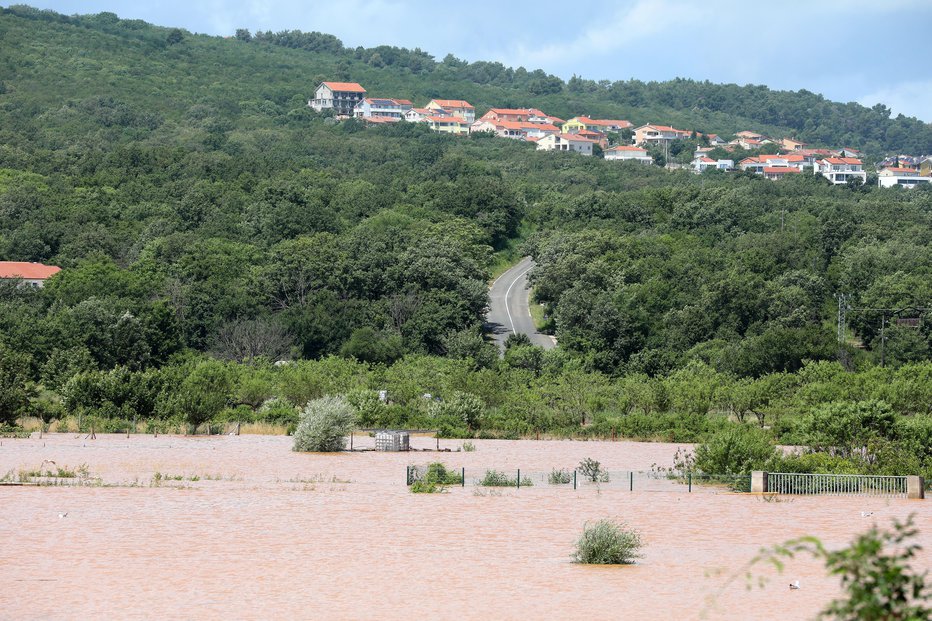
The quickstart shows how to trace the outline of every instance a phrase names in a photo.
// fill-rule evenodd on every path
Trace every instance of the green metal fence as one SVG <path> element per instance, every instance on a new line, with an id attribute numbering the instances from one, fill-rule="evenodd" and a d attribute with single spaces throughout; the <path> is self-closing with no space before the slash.
<path id="1" fill-rule="evenodd" d="M 766 492 L 793 495 L 867 495 L 889 497 L 907 497 L 907 476 L 890 476 L 823 474 L 777 473 L 767 473 Z"/>

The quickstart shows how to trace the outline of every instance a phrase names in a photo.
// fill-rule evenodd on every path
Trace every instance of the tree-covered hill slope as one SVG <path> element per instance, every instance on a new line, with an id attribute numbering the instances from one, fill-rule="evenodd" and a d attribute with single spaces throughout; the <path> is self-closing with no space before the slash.
<path id="1" fill-rule="evenodd" d="M 407 98 L 421 104 L 434 97 L 468 99 L 481 112 L 490 107 L 534 106 L 564 118 L 580 114 L 606 118 L 626 118 L 635 123 L 654 122 L 727 135 L 746 128 L 779 136 L 791 135 L 814 144 L 855 146 L 876 156 L 887 152 L 932 153 L 932 126 L 902 115 L 892 118 L 887 107 L 836 103 L 808 91 L 773 91 L 764 86 L 723 84 L 680 79 L 664 82 L 570 80 L 566 83 L 542 71 L 508 67 L 496 62 L 465 63 L 449 55 L 440 61 L 421 51 L 385 46 L 373 48 L 348 48 L 331 35 L 295 31 L 226 38 L 181 33 L 181 40 L 173 44 L 168 39 L 173 30 L 107 14 L 71 17 L 15 5 L 1 11 L 0 29 L 4 42 L 0 57 L 8 113 L 31 114 L 39 107 L 68 103 L 104 95 L 129 108 L 114 114 L 132 125 L 179 119 L 195 103 L 221 106 L 227 119 L 251 105 L 294 106 L 305 100 L 322 78 L 363 82 L 371 94 Z"/>

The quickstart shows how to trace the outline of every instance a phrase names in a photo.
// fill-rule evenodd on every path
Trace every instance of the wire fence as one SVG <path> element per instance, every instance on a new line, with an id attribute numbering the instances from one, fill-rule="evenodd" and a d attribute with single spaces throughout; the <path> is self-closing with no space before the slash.
<path id="1" fill-rule="evenodd" d="M 724 475 L 712 476 L 689 473 L 678 475 L 654 471 L 586 471 L 567 469 L 554 469 L 547 471 L 508 469 L 445 468 L 439 471 L 428 465 L 407 466 L 406 481 L 409 486 L 419 481 L 431 480 L 446 487 L 531 488 L 581 490 L 585 489 L 664 492 L 701 493 L 749 492 L 751 488 L 751 475 Z"/>

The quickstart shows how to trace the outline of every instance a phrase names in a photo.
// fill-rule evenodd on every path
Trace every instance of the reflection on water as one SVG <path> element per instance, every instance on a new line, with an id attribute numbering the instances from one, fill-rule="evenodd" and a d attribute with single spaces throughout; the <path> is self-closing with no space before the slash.
<path id="1" fill-rule="evenodd" d="M 700 619 L 808 619 L 837 592 L 837 586 L 813 560 L 794 560 L 782 576 L 774 576 L 765 587 L 746 590 L 743 578 L 722 587 L 762 547 L 804 534 L 818 535 L 831 546 L 841 546 L 875 520 L 881 523 L 916 512 L 925 551 L 916 566 L 932 567 L 932 522 L 928 501 L 857 498 L 792 498 L 780 503 L 722 492 L 687 493 L 611 486 L 576 490 L 543 486 L 479 495 L 471 484 L 442 495 L 412 495 L 404 486 L 405 466 L 438 458 L 451 467 L 549 472 L 552 467 L 571 468 L 585 457 L 594 457 L 612 471 L 649 470 L 652 464 L 668 466 L 678 445 L 616 442 L 475 441 L 476 452 L 387 454 L 364 452 L 324 455 L 291 453 L 289 438 L 252 436 L 201 438 L 99 435 L 97 441 L 64 434 L 20 440 L 4 439 L 0 451 L 0 473 L 38 468 L 45 459 L 74 468 L 83 464 L 105 484 L 101 487 L 0 487 L 0 619 L 199 618 L 412 619 Z M 571 547 L 586 520 L 616 517 L 643 531 L 646 557 L 634 567 L 584 567 L 570 563 Z M 434 439 L 417 438 L 414 447 L 433 447 Z M 460 441 L 441 441 L 441 447 L 455 449 Z M 787 583 L 799 579 L 802 589 L 790 591 Z M 371 446 L 371 439 L 356 438 L 355 446 Z M 162 475 L 159 487 L 152 487 L 155 473 Z"/>

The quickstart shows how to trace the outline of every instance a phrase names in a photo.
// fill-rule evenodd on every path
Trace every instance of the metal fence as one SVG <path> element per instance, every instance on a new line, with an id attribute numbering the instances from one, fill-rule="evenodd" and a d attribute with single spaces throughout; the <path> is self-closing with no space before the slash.
<path id="1" fill-rule="evenodd" d="M 751 475 L 725 475 L 713 476 L 692 474 L 672 475 L 666 472 L 648 471 L 610 471 L 586 472 L 568 469 L 554 469 L 548 472 L 518 469 L 488 468 L 445 468 L 439 481 L 436 472 L 429 474 L 429 465 L 413 465 L 406 468 L 406 481 L 408 486 L 432 476 L 434 481 L 448 488 L 462 487 L 532 489 L 595 490 L 611 490 L 649 492 L 705 493 L 750 492 Z"/>
<path id="2" fill-rule="evenodd" d="M 880 476 L 858 475 L 779 473 L 767 473 L 766 492 L 771 493 L 798 495 L 811 495 L 815 494 L 832 495 L 867 495 L 891 497 L 907 497 L 907 476 Z"/>

